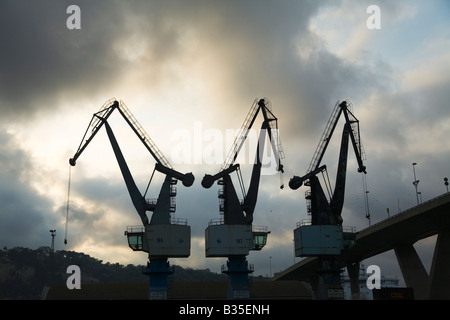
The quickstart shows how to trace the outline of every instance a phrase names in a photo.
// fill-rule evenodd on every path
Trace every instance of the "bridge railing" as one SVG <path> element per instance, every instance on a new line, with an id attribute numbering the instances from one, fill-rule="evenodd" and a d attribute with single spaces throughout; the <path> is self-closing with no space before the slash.
<path id="1" fill-rule="evenodd" d="M 426 205 L 437 200 L 446 197 L 450 196 L 450 192 L 448 192 L 421 203 L 418 205 L 409 208 L 389 217 L 382 220 L 366 228 L 362 229 L 357 232 L 361 232 L 374 227 L 380 224 L 393 219 L 397 219 L 398 217 L 408 213 L 418 208 Z"/>

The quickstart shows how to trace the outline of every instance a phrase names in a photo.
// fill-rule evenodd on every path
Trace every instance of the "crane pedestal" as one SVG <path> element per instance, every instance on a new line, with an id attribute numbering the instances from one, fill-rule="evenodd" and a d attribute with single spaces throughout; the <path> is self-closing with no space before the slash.
<path id="1" fill-rule="evenodd" d="M 150 258 L 150 260 L 147 264 L 147 267 L 143 271 L 143 273 L 149 275 L 149 285 L 148 296 L 149 300 L 167 300 L 169 295 L 169 285 L 170 275 L 172 275 L 174 271 L 174 268 L 170 266 L 170 265 L 166 258 L 160 258 L 154 259 Z"/>
<path id="2" fill-rule="evenodd" d="M 337 256 L 318 256 L 320 266 L 317 275 L 317 281 L 314 285 L 316 293 L 316 298 L 319 300 L 344 300 L 344 294 L 343 289 L 341 283 L 340 272 L 340 268 L 338 262 Z"/>
<path id="3" fill-rule="evenodd" d="M 227 264 L 222 266 L 222 273 L 228 274 L 228 284 L 227 299 L 250 299 L 249 279 L 248 275 L 253 272 L 253 265 L 249 265 L 246 257 L 251 250 L 261 250 L 267 242 L 267 237 L 270 232 L 266 227 L 255 227 L 250 224 L 246 225 L 238 225 L 224 224 L 219 220 L 211 220 L 205 231 L 205 249 L 206 257 L 228 257 Z"/>
<path id="4" fill-rule="evenodd" d="M 243 300 L 250 299 L 250 291 L 249 280 L 248 275 L 254 271 L 253 266 L 248 264 L 245 256 L 230 256 L 227 262 L 227 265 L 222 266 L 222 273 L 228 274 L 228 281 L 227 298 L 234 300 Z"/>

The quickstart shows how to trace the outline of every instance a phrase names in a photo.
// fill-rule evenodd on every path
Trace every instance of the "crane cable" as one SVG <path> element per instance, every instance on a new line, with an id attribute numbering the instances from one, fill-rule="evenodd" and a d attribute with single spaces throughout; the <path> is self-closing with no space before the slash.
<path id="1" fill-rule="evenodd" d="M 362 174 L 363 186 L 364 195 L 365 209 L 366 213 L 366 217 L 369 221 L 369 225 L 370 223 L 370 214 L 369 207 L 368 194 L 369 192 L 367 186 L 367 179 L 365 174 Z"/>
<path id="2" fill-rule="evenodd" d="M 67 245 L 68 224 L 69 211 L 70 197 L 70 193 L 71 175 L 71 165 L 69 165 L 69 169 L 68 188 L 67 200 L 66 209 L 66 214 L 65 231 L 65 235 L 64 244 Z"/>

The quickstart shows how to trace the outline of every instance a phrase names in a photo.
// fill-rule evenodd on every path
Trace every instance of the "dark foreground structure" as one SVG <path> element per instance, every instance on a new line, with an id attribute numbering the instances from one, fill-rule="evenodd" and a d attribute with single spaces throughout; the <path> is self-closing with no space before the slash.
<path id="1" fill-rule="evenodd" d="M 359 296 L 358 275 L 361 261 L 390 250 L 394 250 L 404 279 L 407 287 L 413 289 L 415 300 L 450 300 L 450 292 L 450 193 L 445 193 L 377 223 L 356 233 L 355 245 L 341 251 L 339 258 L 339 264 L 341 268 L 347 267 L 352 283 L 352 295 Z M 319 266 L 317 257 L 308 257 L 296 263 L 282 272 L 276 274 L 272 280 L 279 281 L 292 280 L 313 282 Z M 426 270 L 414 246 L 417 241 L 437 234 L 432 263 L 429 274 Z"/>
<path id="2" fill-rule="evenodd" d="M 148 300 L 148 283 L 120 283 L 118 284 L 82 284 L 79 290 L 74 289 L 70 290 L 64 285 L 53 286 L 44 288 L 42 295 L 42 299 L 47 300 Z M 300 281 L 254 281 L 250 288 L 250 293 L 251 299 L 260 300 L 268 299 L 273 300 L 310 300 L 314 298 L 313 293 L 310 287 L 307 283 Z M 223 300 L 227 299 L 227 292 L 228 282 L 174 282 L 169 293 L 169 298 L 176 300 Z"/>

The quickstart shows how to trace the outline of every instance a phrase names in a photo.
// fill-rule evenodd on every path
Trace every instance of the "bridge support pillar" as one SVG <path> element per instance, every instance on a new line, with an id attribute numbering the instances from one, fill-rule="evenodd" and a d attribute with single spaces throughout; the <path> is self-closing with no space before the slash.
<path id="1" fill-rule="evenodd" d="M 449 290 L 450 286 L 450 274 L 448 269 L 450 264 L 450 230 L 446 230 L 440 232 L 437 239 L 430 273 L 430 292 L 429 299 L 433 299 L 446 300 L 450 299 L 450 294 Z"/>
<path id="2" fill-rule="evenodd" d="M 394 249 L 402 274 L 405 281 L 406 286 L 413 288 L 414 292 L 414 298 L 420 300 L 428 299 L 429 287 L 429 278 L 427 273 L 413 245 L 414 244 L 400 244 L 402 245 L 397 245 Z"/>
<path id="3" fill-rule="evenodd" d="M 359 275 L 360 269 L 360 264 L 361 263 L 357 262 L 352 264 L 347 265 L 347 270 L 349 275 L 350 281 L 351 294 L 352 300 L 359 300 L 361 299 L 360 292 Z"/>

